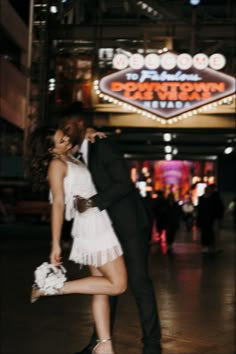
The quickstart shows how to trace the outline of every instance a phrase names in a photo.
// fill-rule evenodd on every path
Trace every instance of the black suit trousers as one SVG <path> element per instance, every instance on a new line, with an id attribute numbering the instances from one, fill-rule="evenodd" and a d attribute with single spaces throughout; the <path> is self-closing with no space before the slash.
<path id="1" fill-rule="evenodd" d="M 135 299 L 138 309 L 142 330 L 143 336 L 142 340 L 144 345 L 144 353 L 157 353 L 157 347 L 160 341 L 161 337 L 160 321 L 159 320 L 154 290 L 153 285 L 148 273 L 148 250 L 149 232 L 148 228 L 143 230 L 138 229 L 136 235 L 131 234 L 126 236 L 124 242 L 122 242 L 122 237 L 119 238 L 124 251 L 124 255 L 128 276 L 129 287 Z"/>

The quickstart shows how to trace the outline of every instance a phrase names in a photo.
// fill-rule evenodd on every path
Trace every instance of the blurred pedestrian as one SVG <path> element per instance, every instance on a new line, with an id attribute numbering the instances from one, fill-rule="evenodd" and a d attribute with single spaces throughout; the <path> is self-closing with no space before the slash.
<path id="1" fill-rule="evenodd" d="M 160 190 L 158 190 L 156 191 L 157 197 L 158 198 L 154 199 L 153 209 L 156 227 L 159 239 L 160 239 L 164 232 L 165 232 L 167 224 L 167 201 L 164 194 L 164 191 Z"/>
<path id="2" fill-rule="evenodd" d="M 179 228 L 181 212 L 181 210 L 178 203 L 175 199 L 174 192 L 173 194 L 172 192 L 168 194 L 167 199 L 167 211 L 166 232 L 167 253 L 167 254 L 171 255 L 173 252 L 173 244 L 175 241 L 177 232 Z"/>
<path id="3" fill-rule="evenodd" d="M 217 252 L 221 252 L 223 251 L 221 247 L 221 232 L 222 224 L 225 212 L 225 207 L 224 203 L 217 186 L 216 184 L 210 184 L 209 187 L 211 191 L 211 197 L 213 202 L 215 214 L 215 218 L 213 228 L 214 226 L 215 238 L 215 251 Z"/>
<path id="4" fill-rule="evenodd" d="M 205 189 L 204 193 L 199 199 L 199 203 L 197 209 L 197 225 L 200 229 L 201 233 L 201 237 L 202 253 L 215 253 L 216 245 L 216 236 L 215 232 L 214 223 L 217 217 L 218 213 L 218 206 L 215 205 L 215 198 L 211 195 L 213 194 L 212 189 L 209 185 Z"/>
<path id="5" fill-rule="evenodd" d="M 188 197 L 188 199 L 183 203 L 182 208 L 183 218 L 185 225 L 187 233 L 188 232 L 190 232 L 192 228 L 193 224 L 194 216 L 194 206 L 190 197 Z"/>

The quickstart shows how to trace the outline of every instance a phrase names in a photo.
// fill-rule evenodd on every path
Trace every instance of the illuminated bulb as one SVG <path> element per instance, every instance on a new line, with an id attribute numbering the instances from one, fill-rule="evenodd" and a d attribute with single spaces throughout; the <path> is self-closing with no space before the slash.
<path id="1" fill-rule="evenodd" d="M 178 152 L 178 149 L 176 148 L 174 148 L 172 152 L 175 156 Z"/>
<path id="2" fill-rule="evenodd" d="M 226 147 L 224 151 L 224 154 L 229 154 L 233 152 L 233 147 L 231 146 L 227 147 Z"/>
<path id="3" fill-rule="evenodd" d="M 58 11 L 57 6 L 51 6 L 50 8 L 50 12 L 54 14 L 56 14 Z"/>
<path id="4" fill-rule="evenodd" d="M 190 5 L 195 6 L 199 5 L 200 4 L 200 0 L 190 0 Z"/>
<path id="5" fill-rule="evenodd" d="M 172 139 L 172 137 L 170 133 L 164 133 L 163 137 L 164 141 L 171 141 Z"/>
<path id="6" fill-rule="evenodd" d="M 166 145 L 164 148 L 165 153 L 171 153 L 172 149 L 173 148 L 169 145 Z"/>
<path id="7" fill-rule="evenodd" d="M 166 160 L 172 160 L 172 155 L 170 154 L 166 154 L 165 157 Z"/>

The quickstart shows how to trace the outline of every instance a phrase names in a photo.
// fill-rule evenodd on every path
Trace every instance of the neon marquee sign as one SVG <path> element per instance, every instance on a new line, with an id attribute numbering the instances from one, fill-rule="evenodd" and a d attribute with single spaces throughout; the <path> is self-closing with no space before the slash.
<path id="1" fill-rule="evenodd" d="M 218 53 L 214 53 L 209 57 L 203 53 L 198 53 L 192 57 L 189 53 L 184 53 L 177 55 L 171 52 L 168 52 L 160 55 L 153 53 L 144 56 L 138 53 L 134 54 L 129 57 L 123 54 L 117 54 L 113 59 L 113 66 L 115 69 L 122 70 L 128 67 L 128 66 L 133 69 L 140 69 L 145 66 L 146 68 L 151 70 L 159 68 L 161 65 L 163 69 L 172 70 L 176 65 L 179 69 L 186 70 L 193 66 L 193 68 L 200 70 L 204 69 L 208 66 L 215 70 L 220 70 L 224 67 L 226 63 L 226 59 L 222 54 Z"/>
<path id="2" fill-rule="evenodd" d="M 113 65 L 120 70 L 102 78 L 97 86 L 97 91 L 100 96 L 116 103 L 136 108 L 137 112 L 145 115 L 149 114 L 150 118 L 157 118 L 161 123 L 172 122 L 185 118 L 187 113 L 191 111 L 197 112 L 196 110 L 213 102 L 218 101 L 235 93 L 235 80 L 234 78 L 219 71 L 225 64 L 225 58 L 220 54 L 214 54 L 209 57 L 202 53 L 197 54 L 193 57 L 186 53 L 178 55 L 172 52 L 168 52 L 161 55 L 151 54 L 144 57 L 139 54 L 135 54 L 128 58 L 121 54 L 113 58 Z"/>

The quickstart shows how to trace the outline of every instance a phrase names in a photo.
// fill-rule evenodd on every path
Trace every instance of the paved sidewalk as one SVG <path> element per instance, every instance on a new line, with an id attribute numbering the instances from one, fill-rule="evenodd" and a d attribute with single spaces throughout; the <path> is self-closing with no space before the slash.
<path id="1" fill-rule="evenodd" d="M 197 233 L 187 234 L 182 230 L 178 236 L 174 255 L 170 257 L 162 253 L 165 245 L 156 244 L 150 245 L 150 270 L 155 286 L 158 302 L 163 333 L 163 354 L 235 354 L 235 234 L 230 225 L 225 224 L 221 236 L 224 251 L 216 256 L 202 256 Z M 71 354 L 83 347 L 87 343 L 91 330 L 91 321 L 90 296 L 84 295 L 74 295 L 48 298 L 44 298 L 33 305 L 29 304 L 30 289 L 33 279 L 33 269 L 48 258 L 50 243 L 49 225 L 0 225 L 1 273 L 1 354 Z M 140 336 L 141 336 L 136 306 L 129 290 L 120 297 L 119 309 L 114 338 L 116 354 L 141 354 Z M 65 249 L 64 254 L 65 265 L 70 278 L 84 277 L 87 273 L 87 268 L 80 269 L 72 263 L 67 261 L 69 250 Z"/>

